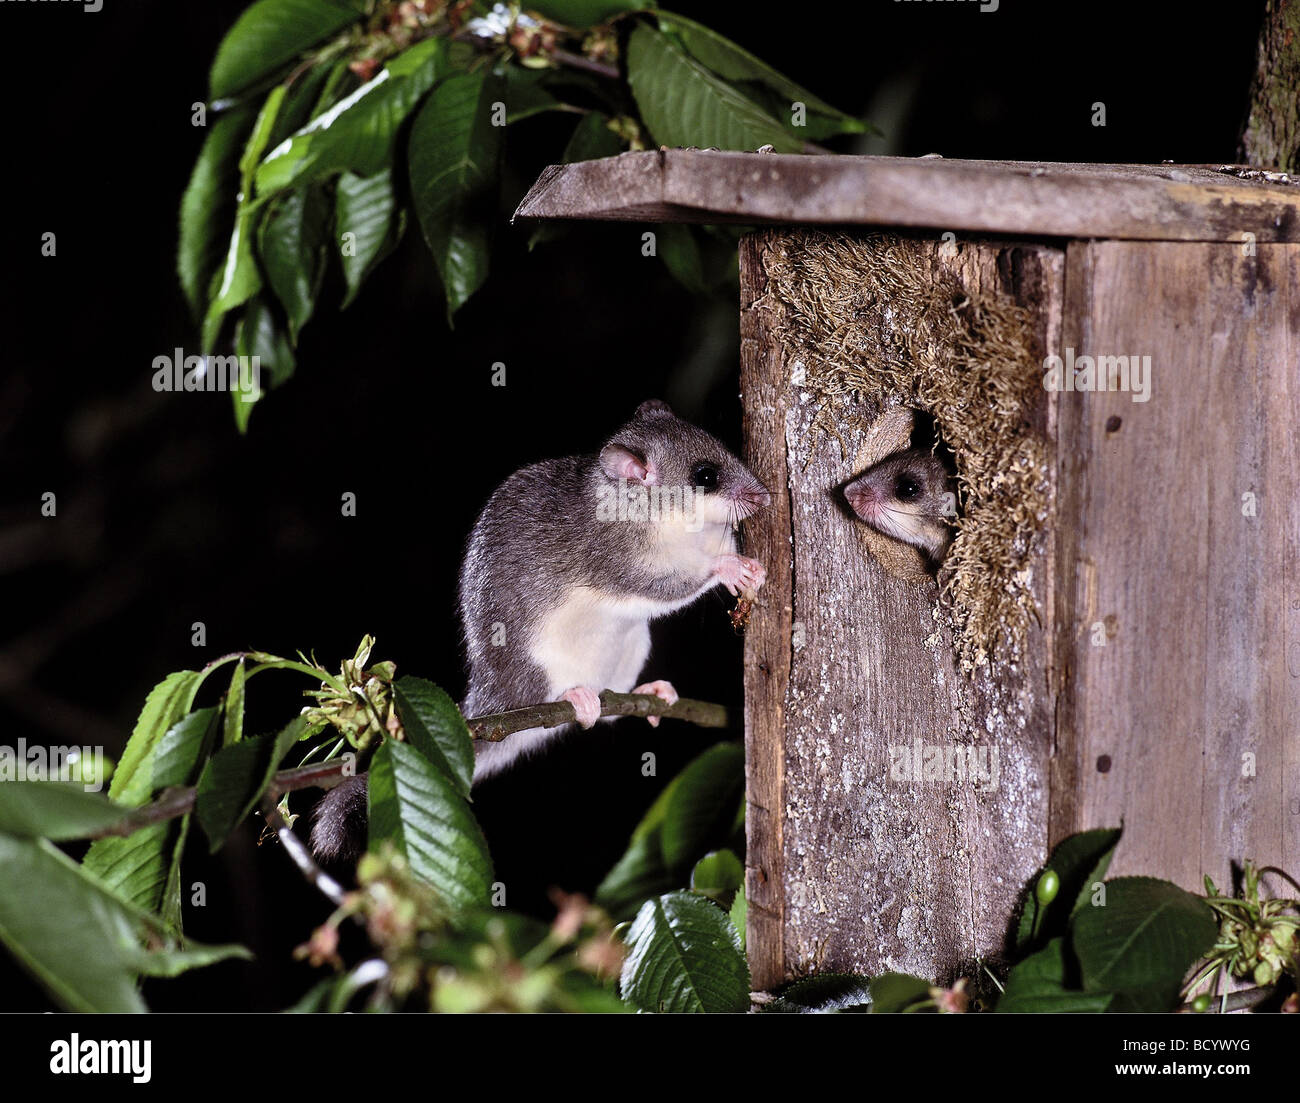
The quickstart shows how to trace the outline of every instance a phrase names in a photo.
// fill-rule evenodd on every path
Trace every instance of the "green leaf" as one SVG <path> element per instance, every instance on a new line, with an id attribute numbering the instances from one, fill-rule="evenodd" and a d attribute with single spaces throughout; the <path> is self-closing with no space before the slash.
<path id="1" fill-rule="evenodd" d="M 194 783 L 198 763 L 215 747 L 218 730 L 217 721 L 219 711 L 215 706 L 189 713 L 170 728 L 161 740 L 153 761 L 152 774 L 152 788 L 154 792 L 172 786 L 184 786 Z"/>
<path id="2" fill-rule="evenodd" d="M 852 974 L 826 973 L 796 981 L 783 989 L 778 998 L 764 1008 L 764 1013 L 807 1014 L 850 1013 L 869 1013 L 872 1003 L 869 978 Z"/>
<path id="3" fill-rule="evenodd" d="M 315 65 L 296 78 L 292 84 L 286 86 L 285 96 L 268 141 L 268 148 L 273 148 L 308 122 L 320 110 L 319 105 L 322 96 L 326 95 L 330 86 L 340 81 L 339 70 L 349 73 L 347 60 L 342 60 L 333 65 L 325 63 Z"/>
<path id="4" fill-rule="evenodd" d="M 369 841 L 372 852 L 387 840 L 407 859 L 414 874 L 432 886 L 446 904 L 455 909 L 482 908 L 489 904 L 493 874 L 487 845 L 466 801 L 458 792 L 455 783 L 413 747 L 386 739 L 374 756 L 369 775 Z"/>
<path id="5" fill-rule="evenodd" d="M 692 890 L 707 896 L 724 908 L 729 909 L 736 894 L 744 882 L 744 867 L 732 850 L 724 849 L 711 852 L 697 862 L 691 874 L 690 886 Z"/>
<path id="6" fill-rule="evenodd" d="M 265 395 L 261 380 L 266 380 L 271 388 L 277 387 L 292 377 L 295 366 L 294 355 L 285 329 L 275 311 L 263 296 L 259 295 L 248 304 L 236 327 L 235 336 L 235 351 L 238 356 L 246 358 L 251 366 L 254 356 L 260 370 L 254 378 L 255 387 L 249 391 L 232 391 L 232 399 L 237 427 L 241 433 L 245 432 L 254 407 Z"/>
<path id="7" fill-rule="evenodd" d="M 280 86 L 273 89 L 262 106 L 240 159 L 241 184 L 234 224 L 224 264 L 213 278 L 212 298 L 202 328 L 203 351 L 210 352 L 215 349 L 226 314 L 245 303 L 261 289 L 262 281 L 254 253 L 253 244 L 260 209 L 252 203 L 252 181 L 255 168 L 268 143 L 284 98 L 284 87 Z"/>
<path id="8" fill-rule="evenodd" d="M 243 733 L 245 695 L 245 665 L 242 657 L 235 665 L 224 701 L 223 712 L 223 747 L 228 747 L 242 740 Z"/>
<path id="9" fill-rule="evenodd" d="M 679 883 L 668 870 L 663 860 L 662 847 L 662 826 L 656 826 L 647 834 L 633 837 L 627 850 L 602 881 L 596 892 L 596 902 L 606 909 L 616 921 L 623 921 L 635 915 L 644 901 L 678 887 Z"/>
<path id="10" fill-rule="evenodd" d="M 662 843 L 665 864 L 671 873 L 683 880 L 696 860 L 711 849 L 726 842 L 736 817 L 736 809 L 744 794 L 744 751 L 738 743 L 723 743 L 710 748 L 690 763 L 683 772 L 667 806 L 663 824 Z"/>
<path id="11" fill-rule="evenodd" d="M 240 151 L 253 125 L 256 113 L 250 108 L 243 108 L 219 117 L 209 131 L 192 171 L 181 205 L 177 264 L 180 281 L 193 316 L 200 320 L 205 312 L 208 288 L 213 274 L 221 260 L 226 242 L 224 229 L 235 208 L 239 177 L 238 164 Z"/>
<path id="12" fill-rule="evenodd" d="M 56 840 L 81 838 L 119 824 L 131 814 L 132 809 L 114 803 L 101 793 L 87 792 L 82 784 L 53 781 L 8 781 L 0 784 L 0 832 L 23 837 L 41 837 Z"/>
<path id="13" fill-rule="evenodd" d="M 294 190 L 277 199 L 263 217 L 259 233 L 259 253 L 268 282 L 283 306 L 288 320 L 290 342 L 296 345 L 301 328 L 311 316 L 325 268 L 325 249 L 329 209 L 320 188 L 309 187 Z"/>
<path id="14" fill-rule="evenodd" d="M 226 35 L 217 50 L 210 73 L 210 96 L 214 99 L 232 96 L 270 76 L 313 46 L 361 18 L 360 13 L 341 0 L 260 0 L 245 11 Z"/>
<path id="15" fill-rule="evenodd" d="M 743 881 L 736 893 L 729 912 L 729 917 L 739 936 L 742 950 L 746 948 L 747 932 L 747 899 L 745 887 Z"/>
<path id="16" fill-rule="evenodd" d="M 643 1011 L 667 1013 L 700 1012 L 719 1013 L 748 1011 L 750 975 L 735 929 L 725 913 L 700 895 L 678 891 L 645 902 L 627 934 L 628 954 L 620 977 L 623 1000 Z"/>
<path id="17" fill-rule="evenodd" d="M 1106 905 L 1082 908 L 1072 919 L 1072 945 L 1080 966 L 1084 991 L 1098 993 L 1115 992 L 1112 1011 L 1145 1012 L 1171 1011 L 1177 1004 L 1181 982 L 1188 969 L 1215 942 L 1217 927 L 1213 912 L 1197 897 L 1166 881 L 1142 877 L 1127 877 L 1106 882 Z"/>
<path id="18" fill-rule="evenodd" d="M 307 726 L 306 718 L 298 716 L 278 733 L 242 740 L 219 751 L 206 765 L 197 785 L 195 809 L 198 820 L 209 840 L 211 852 L 216 853 L 229 834 L 259 802 L 279 763 Z"/>
<path id="19" fill-rule="evenodd" d="M 1087 993 L 1068 987 L 1064 939 L 1056 936 L 1041 949 L 1013 967 L 1007 979 L 1004 991 L 998 1000 L 995 1010 L 1002 1013 L 1100 1013 L 1106 1010 L 1112 999 L 1111 993 Z"/>
<path id="20" fill-rule="evenodd" d="M 189 712 L 203 675 L 195 671 L 181 671 L 169 675 L 150 692 L 110 784 L 109 795 L 117 803 L 134 808 L 146 803 L 153 791 L 153 766 L 158 748 L 169 729 Z M 148 911 L 157 910 L 166 880 L 166 856 L 177 825 L 164 822 L 123 837 L 101 838 L 92 843 L 83 861 L 86 869 L 103 881 L 107 888 Z"/>
<path id="21" fill-rule="evenodd" d="M 190 711 L 194 695 L 202 679 L 200 672 L 187 670 L 170 674 L 150 691 L 110 784 L 109 796 L 120 803 L 133 807 L 145 803 L 152 793 L 152 775 L 153 757 L 160 742 L 170 728 Z"/>
<path id="22" fill-rule="evenodd" d="M 1122 828 L 1093 830 L 1073 835 L 1061 841 L 1053 851 L 1047 863 L 1030 882 L 1022 894 L 1023 906 L 1017 928 L 1015 947 L 1020 955 L 1032 948 L 1044 945 L 1048 939 L 1065 934 L 1071 916 L 1088 902 L 1094 883 L 1103 881 L 1111 859 L 1122 834 Z M 1033 889 L 1044 871 L 1054 870 L 1060 878 L 1060 888 L 1054 900 L 1045 907 L 1039 904 Z M 1033 932 L 1037 921 L 1037 936 Z"/>
<path id="23" fill-rule="evenodd" d="M 256 170 L 255 181 L 258 196 L 267 195 L 301 182 L 323 179 L 347 170 L 367 177 L 391 167 L 397 135 L 403 123 L 422 98 L 446 70 L 447 40 L 429 37 L 390 61 L 380 73 L 311 121 L 271 150 Z"/>
<path id="24" fill-rule="evenodd" d="M 61 1007 L 72 1012 L 136 1012 L 146 1010 L 137 990 L 136 977 L 139 972 L 175 974 L 180 969 L 230 956 L 250 956 L 242 947 L 194 947 L 184 956 L 163 926 L 118 897 L 45 840 L 28 840 L 0 834 L 0 867 L 4 872 L 4 889 L 0 893 L 0 940 Z M 143 949 L 146 939 L 159 956 Z"/>
<path id="25" fill-rule="evenodd" d="M 802 140 L 791 136 L 779 122 L 687 54 L 676 42 L 647 24 L 639 24 L 629 38 L 627 62 L 629 83 L 642 117 L 657 143 L 672 146 L 696 146 L 735 150 L 754 150 L 768 143 L 778 152 L 800 152 Z"/>
<path id="26" fill-rule="evenodd" d="M 683 884 L 693 863 L 710 850 L 727 845 L 736 808 L 734 803 L 728 806 L 734 792 L 736 802 L 743 793 L 743 750 L 734 744 L 719 744 L 702 753 L 679 773 L 658 796 L 635 829 L 626 852 L 602 881 L 596 892 L 596 901 L 618 921 L 632 917 L 644 901 Z M 674 864 L 668 862 L 664 831 L 670 819 L 677 821 L 670 834 Z M 678 802 L 683 785 L 688 794 Z"/>
<path id="27" fill-rule="evenodd" d="M 467 725 L 458 707 L 440 687 L 421 678 L 406 676 L 393 683 L 394 696 L 407 741 L 451 780 L 462 797 L 469 799 L 475 760 L 472 739 Z"/>
<path id="28" fill-rule="evenodd" d="M 335 199 L 335 237 L 347 289 L 342 309 L 351 304 L 365 279 L 399 242 L 405 227 L 405 210 L 398 211 L 391 168 L 369 177 L 345 173 L 338 178 Z"/>
<path id="29" fill-rule="evenodd" d="M 900 973 L 885 973 L 871 980 L 869 986 L 873 1013 L 900 1013 L 920 1002 L 930 999 L 930 982 L 922 978 Z"/>
<path id="30" fill-rule="evenodd" d="M 432 92 L 414 121 L 410 137 L 409 160 L 412 197 L 424 236 L 434 258 L 444 289 L 449 320 L 486 279 L 489 260 L 490 227 L 495 219 L 497 170 L 503 128 L 491 125 L 492 104 L 501 98 L 500 81 L 485 69 L 449 76 Z"/>
<path id="31" fill-rule="evenodd" d="M 699 244 L 692 227 L 685 224 L 661 224 L 656 227 L 656 252 L 675 279 L 691 292 L 701 294 L 707 291 L 704 263 Z"/>
<path id="32" fill-rule="evenodd" d="M 807 113 L 807 125 L 803 127 L 785 126 L 791 133 L 812 141 L 843 133 L 864 133 L 868 128 L 864 122 L 838 110 L 778 72 L 742 48 L 706 26 L 674 13 L 660 12 L 657 19 L 660 29 L 676 37 L 691 56 L 718 76 L 729 82 L 754 82 L 773 93 L 767 97 L 777 119 L 789 119 L 793 102 L 804 103 Z"/>
<path id="33" fill-rule="evenodd" d="M 617 15 L 655 7 L 653 0 L 645 3 L 629 3 L 625 0 L 531 0 L 526 6 L 529 10 L 537 12 L 547 18 L 570 27 L 585 28 L 608 20 Z"/>

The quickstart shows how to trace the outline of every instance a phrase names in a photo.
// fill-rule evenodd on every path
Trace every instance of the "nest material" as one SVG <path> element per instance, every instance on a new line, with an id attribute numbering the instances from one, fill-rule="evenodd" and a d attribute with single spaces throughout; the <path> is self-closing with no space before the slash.
<path id="1" fill-rule="evenodd" d="M 929 413 L 956 462 L 961 517 L 940 577 L 945 604 L 953 611 L 954 642 L 963 672 L 985 665 L 999 646 L 1020 654 L 1031 619 L 1037 619 L 1029 564 L 1050 505 L 1044 442 L 1029 426 L 1030 414 L 1042 394 L 1032 312 L 1004 297 L 968 292 L 955 274 L 929 262 L 912 242 L 882 235 L 855 236 L 812 229 L 773 235 L 764 254 L 769 297 L 779 304 L 776 331 L 791 363 L 802 362 L 798 384 L 818 405 L 812 431 L 845 442 L 838 429 L 847 416 L 861 417 L 859 403 L 890 419 L 886 436 L 898 436 L 891 407 L 908 407 Z"/>

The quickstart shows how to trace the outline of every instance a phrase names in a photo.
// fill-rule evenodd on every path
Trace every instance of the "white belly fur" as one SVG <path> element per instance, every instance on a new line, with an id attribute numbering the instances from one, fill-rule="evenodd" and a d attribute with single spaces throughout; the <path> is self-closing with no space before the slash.
<path id="1" fill-rule="evenodd" d="M 635 686 L 651 649 L 647 619 L 661 611 L 645 601 L 613 598 L 589 587 L 577 587 L 539 624 L 530 652 L 531 656 L 547 674 L 552 699 L 576 685 L 625 693 Z"/>

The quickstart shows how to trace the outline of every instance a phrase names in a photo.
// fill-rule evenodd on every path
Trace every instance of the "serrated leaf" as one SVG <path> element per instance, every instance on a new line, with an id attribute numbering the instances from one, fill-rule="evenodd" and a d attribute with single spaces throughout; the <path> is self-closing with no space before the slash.
<path id="1" fill-rule="evenodd" d="M 319 188 L 309 186 L 289 192 L 272 203 L 260 222 L 258 249 L 267 280 L 283 307 L 288 321 L 290 343 L 296 344 L 300 330 L 311 316 L 324 272 L 325 248 L 329 210 Z"/>
<path id="2" fill-rule="evenodd" d="M 781 123 L 696 61 L 670 38 L 648 24 L 639 24 L 630 35 L 627 60 L 628 80 L 642 118 L 657 143 L 670 146 L 696 146 L 735 150 L 754 150 L 768 143 L 778 152 L 800 152 L 803 143 L 789 134 Z"/>
<path id="3" fill-rule="evenodd" d="M 215 707 L 208 707 L 188 714 L 171 727 L 161 740 L 153 761 L 151 787 L 154 792 L 170 786 L 184 786 L 194 783 L 198 762 L 215 747 L 218 730 L 217 722 L 219 710 Z"/>
<path id="4" fill-rule="evenodd" d="M 162 739 L 173 724 L 188 713 L 203 675 L 195 671 L 181 671 L 169 675 L 150 692 L 111 782 L 108 796 L 122 805 L 135 808 L 145 803 L 152 794 L 153 760 Z M 166 856 L 177 829 L 174 823 L 163 822 L 124 837 L 107 837 L 93 842 L 83 861 L 86 869 L 100 879 L 108 889 L 149 912 L 158 909 L 166 878 Z"/>
<path id="5" fill-rule="evenodd" d="M 59 840 L 82 838 L 120 824 L 132 813 L 132 809 L 112 802 L 102 793 L 85 791 L 83 784 L 57 781 L 7 781 L 0 784 L 0 832 L 15 836 Z"/>
<path id="6" fill-rule="evenodd" d="M 436 766 L 452 781 L 460 795 L 469 799 L 475 760 L 471 734 L 459 708 L 440 687 L 424 679 L 407 675 L 393 683 L 394 696 L 407 741 Z"/>
<path id="7" fill-rule="evenodd" d="M 874 978 L 869 983 L 872 1013 L 900 1013 L 920 1002 L 930 999 L 930 981 L 910 975 L 890 972 Z"/>
<path id="8" fill-rule="evenodd" d="M 1061 936 L 1052 939 L 1041 949 L 1013 967 L 1007 979 L 1004 991 L 999 998 L 995 1010 L 1001 1013 L 1100 1013 L 1106 1010 L 1112 999 L 1111 993 L 1087 993 L 1068 987 L 1065 941 Z"/>
<path id="9" fill-rule="evenodd" d="M 826 973 L 796 981 L 783 989 L 778 998 L 764 1008 L 764 1013 L 806 1014 L 851 1013 L 867 1013 L 871 1011 L 870 978 L 851 974 Z"/>
<path id="10" fill-rule="evenodd" d="M 150 691 L 110 783 L 109 796 L 120 803 L 132 806 L 143 804 L 152 793 L 152 760 L 160 741 L 170 728 L 190 711 L 194 695 L 202 679 L 201 672 L 187 670 L 172 673 Z"/>
<path id="11" fill-rule="evenodd" d="M 442 900 L 454 909 L 483 908 L 490 903 L 492 867 L 485 840 L 468 805 L 449 778 L 415 748 L 387 739 L 375 754 L 369 774 L 369 848 L 374 851 L 388 841 L 408 860 L 412 872 L 434 888 Z"/>
<path id="12" fill-rule="evenodd" d="M 1084 991 L 1116 994 L 1110 1010 L 1160 1012 L 1176 1007 L 1182 979 L 1193 963 L 1214 944 L 1218 928 L 1212 911 L 1197 897 L 1167 881 L 1142 877 L 1126 877 L 1106 882 L 1106 905 L 1083 907 L 1071 921 L 1071 944 L 1079 962 Z"/>
<path id="13" fill-rule="evenodd" d="M 392 250 L 401 238 L 405 223 L 405 211 L 398 212 L 391 168 L 367 178 L 346 172 L 339 177 L 335 197 L 335 242 L 348 290 L 341 308 L 349 306 L 371 272 Z"/>
<path id="14" fill-rule="evenodd" d="M 744 794 L 744 752 L 740 744 L 717 744 L 693 760 L 685 769 L 669 800 L 663 820 L 662 843 L 665 864 L 670 873 L 683 880 L 695 861 L 710 850 L 726 843 L 736 816 L 736 809 Z"/>
<path id="15" fill-rule="evenodd" d="M 1122 829 L 1095 829 L 1073 835 L 1061 841 L 1053 851 L 1047 863 L 1029 883 L 1023 894 L 1024 903 L 1017 926 L 1015 948 L 1020 954 L 1066 932 L 1070 916 L 1087 903 L 1094 883 L 1103 881 L 1115 849 L 1122 835 Z M 1033 892 L 1040 876 L 1050 868 L 1060 877 L 1060 886 L 1056 897 L 1045 908 L 1039 905 Z M 1035 923 L 1039 931 L 1034 933 Z"/>
<path id="16" fill-rule="evenodd" d="M 231 956 L 249 956 L 242 947 L 196 947 L 187 960 L 157 921 L 123 901 L 45 840 L 20 839 L 0 833 L 0 940 L 61 1007 L 72 1012 L 136 1012 L 146 1010 L 137 990 L 136 978 L 139 971 L 174 973 L 182 968 Z M 144 946 L 145 938 L 165 956 L 154 961 Z"/>
<path id="17" fill-rule="evenodd" d="M 771 91 L 775 117 L 779 120 L 787 119 L 794 102 L 804 103 L 808 116 L 806 126 L 800 128 L 787 123 L 785 128 L 798 137 L 817 140 L 842 133 L 864 133 L 868 128 L 865 123 L 835 108 L 712 29 L 678 14 L 660 11 L 657 16 L 660 29 L 675 36 L 691 56 L 718 76 L 729 82 L 753 82 Z"/>
<path id="18" fill-rule="evenodd" d="M 691 873 L 690 888 L 712 899 L 725 909 L 730 908 L 733 898 L 744 883 L 744 868 L 737 856 L 727 848 L 711 852 L 698 861 Z"/>
<path id="19" fill-rule="evenodd" d="M 492 104 L 500 99 L 500 81 L 485 69 L 449 76 L 430 94 L 412 126 L 408 156 L 413 201 L 425 240 L 431 251 L 443 285 L 449 320 L 487 278 L 490 231 L 495 216 L 498 163 L 503 128 L 492 125 Z"/>
<path id="20" fill-rule="evenodd" d="M 229 834 L 257 804 L 288 749 L 298 740 L 307 725 L 305 718 L 298 716 L 279 732 L 241 741 L 223 748 L 206 765 L 196 788 L 195 812 L 215 854 Z"/>
<path id="21" fill-rule="evenodd" d="M 628 952 L 621 975 L 622 999 L 642 1011 L 666 1013 L 704 1012 L 711 1013 L 742 1013 L 748 1011 L 750 975 L 736 932 L 725 912 L 700 895 L 680 892 L 667 894 L 644 903 L 627 934 Z"/>
<path id="22" fill-rule="evenodd" d="M 207 291 L 212 277 L 223 257 L 228 240 L 225 229 L 235 210 L 239 178 L 238 165 L 240 153 L 253 125 L 256 113 L 250 108 L 243 108 L 222 116 L 213 123 L 194 166 L 181 203 L 177 264 L 180 281 L 194 319 L 202 319 L 207 305 Z"/>
<path id="23" fill-rule="evenodd" d="M 372 79 L 316 117 L 270 151 L 256 170 L 255 183 L 259 197 L 299 184 L 348 171 L 366 177 L 385 170 L 392 164 L 396 138 L 402 125 L 424 95 L 446 71 L 447 45 L 442 37 L 424 40 L 393 59 Z"/>
<path id="24" fill-rule="evenodd" d="M 272 75 L 311 47 L 362 18 L 358 11 L 340 0 L 258 0 L 243 13 L 223 39 L 214 58 L 210 74 L 210 97 L 216 99 L 232 96 Z"/>

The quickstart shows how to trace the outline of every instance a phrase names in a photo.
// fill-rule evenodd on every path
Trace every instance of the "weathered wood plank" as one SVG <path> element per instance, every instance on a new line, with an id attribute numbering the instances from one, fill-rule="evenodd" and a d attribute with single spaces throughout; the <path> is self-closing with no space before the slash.
<path id="1" fill-rule="evenodd" d="M 772 572 L 747 638 L 747 748 L 750 779 L 749 868 L 751 890 L 750 955 L 760 987 L 806 972 L 903 970 L 940 979 L 1001 950 L 1018 889 L 1046 856 L 1047 784 L 1053 718 L 1047 667 L 1050 616 L 1031 633 L 1021 664 L 996 668 L 967 684 L 955 672 L 949 631 L 935 616 L 936 585 L 905 581 L 886 572 L 867 550 L 861 527 L 838 508 L 832 492 L 852 474 L 877 409 L 861 403 L 836 420 L 847 449 L 807 433 L 813 411 L 801 399 L 767 314 L 780 304 L 756 302 L 764 289 L 763 252 L 782 238 L 774 231 L 747 238 L 742 246 L 742 366 L 748 456 L 781 495 L 774 509 L 747 525 Z M 956 271 L 970 292 L 999 291 L 1034 310 L 1037 342 L 1046 351 L 1059 339 L 1063 254 L 1047 247 L 965 243 L 955 256 L 945 256 L 938 242 L 914 241 L 907 246 L 918 269 L 936 282 L 941 271 Z M 984 747 L 997 754 L 998 780 L 994 788 L 893 778 L 894 751 L 917 746 Z M 1035 588 L 1045 607 L 1052 577 L 1047 547 L 1035 569 Z M 1034 421 L 1048 427 L 1047 396 Z M 762 910 L 756 915 L 752 897 L 761 892 Z"/>
<path id="2" fill-rule="evenodd" d="M 1239 246 L 1099 242 L 1069 246 L 1065 344 L 1078 354 L 1151 357 L 1151 398 L 1141 403 L 1125 392 L 1060 394 L 1058 665 L 1061 707 L 1052 822 L 1053 841 L 1072 831 L 1124 822 L 1126 832 L 1112 872 L 1158 875 L 1197 891 L 1204 873 L 1230 886 L 1230 864 L 1248 858 L 1293 869 L 1300 857 L 1300 603 L 1300 519 L 1295 500 L 1300 471 L 1295 435 L 1300 413 L 1300 247 L 1262 245 L 1252 257 Z"/>
<path id="3" fill-rule="evenodd" d="M 860 156 L 808 156 L 665 149 L 547 168 L 515 212 L 521 218 L 800 224 L 848 224 L 936 228 L 958 232 L 1117 239 L 1238 242 L 1249 232 L 1259 242 L 1300 242 L 1300 185 L 1286 182 L 1239 178 L 1207 166 L 1100 165 Z"/>
<path id="4" fill-rule="evenodd" d="M 741 303 L 741 385 L 746 463 L 772 492 L 772 504 L 762 517 L 745 524 L 746 552 L 767 566 L 768 579 L 751 616 L 745 639 L 745 731 L 747 787 L 746 845 L 747 945 L 752 981 L 757 990 L 775 988 L 785 977 L 783 933 L 784 917 L 783 839 L 786 700 L 791 661 L 792 567 L 789 488 L 785 435 L 788 396 L 784 356 L 770 329 L 772 315 L 756 305 L 767 289 L 758 239 L 750 235 L 740 241 Z"/>

